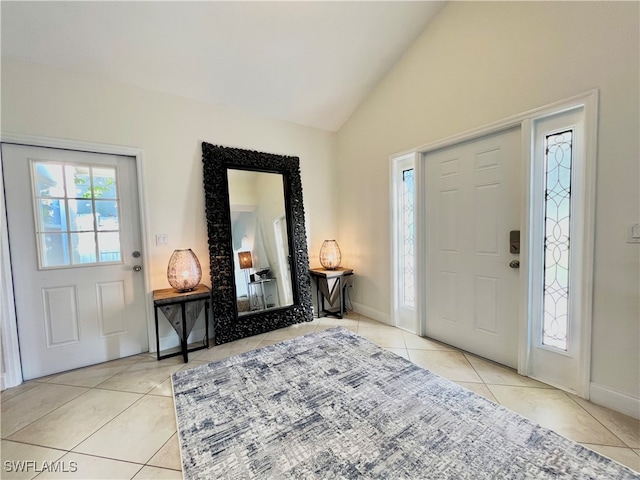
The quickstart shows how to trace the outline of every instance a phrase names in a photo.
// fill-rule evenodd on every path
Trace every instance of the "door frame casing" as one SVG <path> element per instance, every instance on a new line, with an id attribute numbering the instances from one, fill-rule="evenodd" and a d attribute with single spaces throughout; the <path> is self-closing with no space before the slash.
<path id="1" fill-rule="evenodd" d="M 153 312 L 151 308 L 151 278 L 148 259 L 148 255 L 150 244 L 149 239 L 147 198 L 144 186 L 144 162 L 143 151 L 138 148 L 48 137 L 1 132 L 0 137 L 0 144 L 10 144 L 115 155 L 132 157 L 136 165 L 138 196 L 137 201 L 139 210 L 142 246 L 142 254 L 140 258 L 143 268 L 143 277 L 145 296 L 144 302 L 146 315 L 147 337 L 150 352 L 155 344 L 155 330 Z M 13 295 L 12 268 L 9 247 L 8 231 L 6 220 L 4 188 L 2 194 L 2 208 L 0 209 L 2 229 L 0 241 L 2 245 L 2 263 L 0 267 L 0 273 L 3 279 L 3 285 L 0 297 L 2 315 L 3 349 L 3 359 L 6 375 L 3 376 L 2 389 L 18 385 L 23 382 L 17 332 L 17 320 L 15 312 L 15 300 Z M 0 166 L 4 166 L 4 160 L 0 158 Z M 9 279 L 10 284 L 5 284 L 4 279 Z M 5 311 L 11 312 L 8 316 L 3 315 Z M 0 181 L 0 186 L 3 186 L 3 177 Z M 5 253 L 5 244 L 7 248 Z"/>
<path id="2" fill-rule="evenodd" d="M 416 285 L 424 294 L 418 299 L 417 308 L 420 334 L 424 334 L 426 322 L 428 294 L 422 287 L 426 285 L 427 273 L 424 255 L 426 251 L 425 218 L 425 197 L 423 177 L 424 173 L 423 164 L 428 153 L 515 128 L 520 128 L 522 143 L 521 153 L 522 157 L 521 230 L 519 322 L 518 345 L 518 373 L 527 377 L 530 371 L 532 330 L 531 321 L 533 299 L 531 289 L 532 284 L 531 259 L 531 222 L 536 221 L 531 214 L 532 177 L 533 153 L 533 129 L 536 121 L 549 116 L 579 108 L 584 108 L 585 130 L 585 201 L 581 207 L 588 209 L 585 213 L 584 255 L 582 259 L 583 281 L 583 297 L 581 301 L 583 317 L 583 334 L 581 338 L 581 388 L 575 393 L 588 400 L 590 393 L 592 310 L 592 296 L 595 228 L 595 178 L 597 146 L 598 90 L 594 89 L 578 95 L 521 113 L 487 125 L 470 130 L 394 154 L 389 157 L 392 173 L 396 159 L 416 154 L 416 186 L 418 190 L 416 208 L 416 228 L 420 233 L 416 238 Z M 391 273 L 392 294 L 395 295 L 394 268 L 392 264 Z"/>
<path id="3" fill-rule="evenodd" d="M 0 188 L 2 192 L 0 199 L 0 272 L 1 279 L 0 286 L 0 316 L 1 348 L 3 367 L 0 377 L 0 391 L 19 384 L 23 381 L 17 332 L 17 326 L 10 254 L 8 236 L 7 214 L 5 205 L 3 165 L 0 154 Z"/>

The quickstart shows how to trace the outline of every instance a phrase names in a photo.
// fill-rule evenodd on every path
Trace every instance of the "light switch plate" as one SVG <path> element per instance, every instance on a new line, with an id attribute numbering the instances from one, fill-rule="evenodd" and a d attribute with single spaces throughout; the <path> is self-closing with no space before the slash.
<path id="1" fill-rule="evenodd" d="M 630 224 L 628 228 L 627 235 L 627 243 L 640 243 L 640 223 L 636 223 L 634 224 Z"/>
<path id="2" fill-rule="evenodd" d="M 156 246 L 165 246 L 169 245 L 169 235 L 167 234 L 156 234 Z"/>

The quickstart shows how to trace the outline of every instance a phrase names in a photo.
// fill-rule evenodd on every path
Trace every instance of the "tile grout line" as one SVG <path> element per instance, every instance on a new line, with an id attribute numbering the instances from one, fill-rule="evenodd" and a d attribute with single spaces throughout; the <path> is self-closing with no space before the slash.
<path id="1" fill-rule="evenodd" d="M 9 438 L 3 438 L 2 440 L 7 442 L 16 443 L 24 445 L 34 446 L 51 450 L 57 450 L 55 451 L 63 452 L 63 455 L 67 453 L 70 453 L 70 450 L 63 449 L 58 447 L 52 447 L 38 444 L 21 440 L 7 439 Z"/>
<path id="2" fill-rule="evenodd" d="M 616 438 L 627 448 L 632 448 L 621 438 L 614 432 L 605 425 L 596 417 L 592 414 L 578 402 L 570 395 L 565 392 L 563 392 L 570 400 L 585 412 L 606 430 L 610 433 Z M 598 443 L 594 443 L 595 446 Z M 590 441 L 586 443 L 591 443 Z"/>
<path id="3" fill-rule="evenodd" d="M 69 387 L 80 388 L 86 388 L 87 390 L 79 395 L 62 404 L 26 425 L 15 432 L 11 433 L 11 436 L 15 434 L 44 417 L 57 410 L 68 403 L 88 393 L 92 390 L 112 391 L 124 393 L 131 393 L 141 395 L 141 397 L 137 399 L 130 405 L 117 414 L 112 418 L 100 426 L 85 438 L 68 450 L 21 441 L 11 440 L 5 437 L 2 437 L 3 440 L 50 449 L 66 452 L 60 458 L 68 453 L 74 453 L 82 455 L 86 455 L 117 461 L 121 461 L 129 463 L 140 464 L 137 462 L 133 462 L 125 460 L 91 454 L 75 451 L 74 449 L 89 439 L 118 417 L 148 396 L 153 388 L 149 392 L 142 394 L 138 392 L 131 392 L 124 390 L 112 390 L 98 387 L 104 382 L 101 383 L 93 387 L 81 387 L 70 385 Z M 139 362 L 138 361 L 113 375 L 114 376 Z M 48 382 L 38 382 L 42 384 L 48 384 Z M 169 441 L 174 432 L 166 441 Z M 143 468 L 147 463 L 142 463 Z M 167 398 L 167 396 L 159 396 L 162 397 Z M 53 385 L 59 385 L 61 384 L 50 384 Z M 151 460 L 152 456 L 147 460 Z M 155 451 L 154 455 L 158 453 Z M 64 386 L 69 386 L 69 385 L 61 385 Z M 153 395 L 154 397 L 159 395 Z M 155 467 L 159 468 L 163 467 Z"/>
<path id="4" fill-rule="evenodd" d="M 177 419 L 176 421 L 176 432 L 171 435 L 149 459 L 145 462 L 145 466 L 149 466 L 157 468 L 167 468 L 165 467 L 157 467 L 159 466 L 149 464 L 150 461 L 166 446 L 174 435 L 177 435 Z M 175 403 L 174 405 L 174 414 L 175 412 Z M 176 471 L 174 469 L 170 469 L 168 470 L 172 470 Z M 182 469 L 179 471 L 182 472 Z M 178 448 L 180 448 L 179 445 Z"/>
<path id="5" fill-rule="evenodd" d="M 149 393 L 142 394 L 138 392 L 131 392 L 119 390 L 110 390 L 102 388 L 98 388 L 97 386 L 91 389 L 106 391 L 118 391 L 124 393 L 133 393 L 141 396 L 130 405 L 117 414 L 73 447 L 70 451 L 75 453 L 100 457 L 101 456 L 97 455 L 87 454 L 73 450 L 89 439 L 101 430 L 107 425 L 112 422 L 145 398 Z M 109 457 L 101 457 L 113 460 L 122 461 L 127 461 L 126 460 L 117 459 Z M 139 462 L 132 462 L 128 461 L 128 463 L 137 463 Z"/>
<path id="6" fill-rule="evenodd" d="M 145 465 L 143 465 L 138 469 L 139 470 L 135 472 L 133 476 L 131 476 L 129 480 L 133 480 L 142 470 L 143 468 L 144 470 Z"/>
<path id="7" fill-rule="evenodd" d="M 36 380 L 32 380 L 42 385 L 48 385 L 68 387 L 77 388 L 83 388 L 87 389 L 87 390 L 51 410 L 39 417 L 35 419 L 30 423 L 11 433 L 9 436 L 15 435 L 32 424 L 50 414 L 59 409 L 65 405 L 78 398 L 89 393 L 92 389 L 97 389 L 98 385 L 91 387 L 53 383 L 49 383 L 49 381 L 43 382 L 39 382 Z M 35 387 L 10 398 L 8 401 L 18 397 L 38 387 Z M 83 367 L 76 369 L 70 371 L 79 370 L 88 367 Z M 9 438 L 2 436 L 1 439 L 9 440 Z M 122 370 L 112 375 L 114 376 L 121 372 Z M 137 393 L 135 392 L 126 392 L 126 391 L 122 393 Z M 62 372 L 59 376 L 68 372 Z M 38 446 L 42 445 L 32 444 Z M 134 364 L 139 362 L 136 361 Z M 52 448 L 50 447 L 44 447 L 47 448 Z M 100 384 L 105 382 L 101 382 Z"/>
<path id="8" fill-rule="evenodd" d="M 97 458 L 114 461 L 126 463 L 136 465 L 143 467 L 146 465 L 144 464 L 127 460 L 117 459 L 101 455 L 91 454 L 79 452 L 72 451 L 68 451 L 67 454 L 73 454 L 92 457 Z"/>
<path id="9" fill-rule="evenodd" d="M 9 435 L 10 436 L 14 435 L 33 424 L 34 423 L 64 406 L 77 398 L 89 393 L 92 389 L 89 387 L 74 387 L 72 388 L 84 388 L 87 390 L 61 404 L 49 411 L 40 416 L 35 419 Z M 1 439 L 9 440 L 9 438 L 2 436 Z M 62 385 L 60 386 L 67 387 L 66 385 Z M 33 388 L 28 391 L 34 390 Z M 19 395 L 15 397 L 12 398 L 17 398 Z"/>
<path id="10" fill-rule="evenodd" d="M 467 351 L 458 349 L 464 356 L 466 360 L 481 380 L 483 385 L 488 389 L 499 405 L 504 406 L 499 401 L 496 395 L 490 387 L 491 385 L 513 387 L 529 389 L 554 390 L 562 393 L 570 399 L 606 430 L 610 433 L 624 445 L 622 446 L 606 445 L 598 443 L 586 442 L 595 445 L 609 446 L 619 448 L 626 448 L 632 450 L 634 448 L 617 435 L 614 431 L 609 428 L 593 414 L 587 410 L 574 399 L 564 391 L 549 385 L 545 386 L 512 385 L 508 384 L 499 384 L 487 383 L 479 372 L 468 359 L 466 355 L 475 355 Z M 637 452 L 633 452 L 639 456 L 640 456 Z M 499 363 L 495 365 L 502 366 Z M 425 339 L 429 337 L 421 337 Z M 491 361 L 487 359 L 483 359 L 486 360 Z"/>
<path id="11" fill-rule="evenodd" d="M 46 383 L 50 385 L 59 385 L 75 387 L 79 387 L 92 389 L 96 388 L 103 383 L 107 381 L 113 377 L 127 369 L 131 366 L 136 365 L 134 364 L 124 367 L 123 368 L 99 383 L 99 384 L 92 386 L 77 385 L 66 383 L 53 382 L 54 378 Z M 91 368 L 90 367 L 82 367 L 85 368 Z M 75 370 L 81 370 L 80 368 Z M 63 374 L 59 375 L 60 376 Z"/>
<path id="12" fill-rule="evenodd" d="M 145 395 L 143 395 L 136 400 L 130 405 L 124 409 L 91 433 L 85 438 L 76 444 L 70 451 L 77 453 L 81 453 L 83 452 L 78 452 L 74 450 L 76 448 L 94 435 L 107 425 L 110 423 L 143 399 Z M 95 387 L 93 387 L 97 390 L 102 390 Z M 124 393 L 132 393 L 130 392 L 121 392 Z M 131 463 L 137 463 L 136 461 Z M 97 456 L 96 454 L 92 456 Z M 116 458 L 112 460 L 117 460 Z"/>
<path id="13" fill-rule="evenodd" d="M 131 464 L 140 466 L 132 478 L 133 478 L 148 464 L 143 464 L 136 462 L 108 457 L 101 455 L 91 454 L 73 451 L 72 449 L 68 450 L 21 441 L 4 439 L 5 441 L 43 448 L 63 453 L 53 461 L 59 461 L 67 455 L 74 454 L 82 456 L 86 456 Z M 45 472 L 39 472 L 33 479 L 37 478 Z M 177 470 L 169 469 L 168 470 L 176 471 Z M 163 467 L 154 467 L 157 468 L 165 468 Z M 153 465 L 148 465 L 153 467 Z"/>

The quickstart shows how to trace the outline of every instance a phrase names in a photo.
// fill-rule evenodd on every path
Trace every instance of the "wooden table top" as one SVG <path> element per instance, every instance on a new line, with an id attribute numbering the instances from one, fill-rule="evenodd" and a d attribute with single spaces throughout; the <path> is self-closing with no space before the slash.
<path id="1" fill-rule="evenodd" d="M 325 268 L 310 269 L 310 274 L 320 277 L 329 278 L 351 275 L 353 274 L 353 269 L 343 268 L 342 267 L 335 269 L 331 270 L 323 269 Z"/>
<path id="2" fill-rule="evenodd" d="M 206 285 L 200 284 L 193 290 L 188 292 L 180 292 L 173 288 L 154 290 L 153 293 L 153 302 L 160 302 L 179 299 L 179 298 L 184 297 L 201 296 L 199 297 L 205 298 L 210 295 L 210 289 Z"/>

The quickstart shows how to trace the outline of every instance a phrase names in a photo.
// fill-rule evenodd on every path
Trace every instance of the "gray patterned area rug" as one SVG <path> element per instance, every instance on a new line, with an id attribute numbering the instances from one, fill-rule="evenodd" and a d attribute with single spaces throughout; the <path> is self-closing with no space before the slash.
<path id="1" fill-rule="evenodd" d="M 173 386 L 184 475 L 186 479 L 442 479 L 640 479 L 633 471 L 551 431 L 534 424 L 519 415 L 375 345 L 348 330 L 339 327 L 315 333 L 173 374 Z"/>

